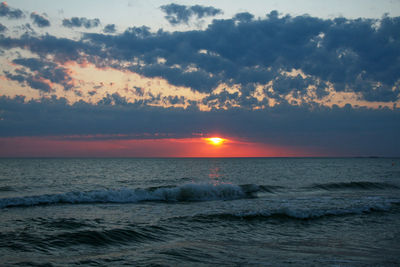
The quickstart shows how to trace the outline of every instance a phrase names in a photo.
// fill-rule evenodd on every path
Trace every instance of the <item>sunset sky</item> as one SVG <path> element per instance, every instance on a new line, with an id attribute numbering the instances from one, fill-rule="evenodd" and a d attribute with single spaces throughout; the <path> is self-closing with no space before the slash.
<path id="1" fill-rule="evenodd" d="M 308 0 L 240 1 L 217 0 L 189 1 L 162 1 L 128 0 L 114 1 L 92 0 L 86 1 L 15 0 L 0 3 L 0 157 L 240 157 L 291 156 L 400 156 L 400 0 L 377 1 L 373 0 L 333 1 Z M 206 138 L 221 137 L 220 143 Z"/>

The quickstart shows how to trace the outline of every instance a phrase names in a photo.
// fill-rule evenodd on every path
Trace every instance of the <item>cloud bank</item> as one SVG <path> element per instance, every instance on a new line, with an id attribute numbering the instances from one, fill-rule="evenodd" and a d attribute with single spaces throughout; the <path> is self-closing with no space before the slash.
<path id="1" fill-rule="evenodd" d="M 65 99 L 46 99 L 25 102 L 23 98 L 12 99 L 4 97 L 0 98 L 2 110 L 0 123 L 1 137 L 18 136 L 69 136 L 102 135 L 111 138 L 181 138 L 198 136 L 200 134 L 216 133 L 224 136 L 270 144 L 297 147 L 307 147 L 334 155 L 398 155 L 400 128 L 400 109 L 393 110 L 387 109 L 374 110 L 366 109 L 354 109 L 350 106 L 340 108 L 336 106 L 331 108 L 321 107 L 311 110 L 307 107 L 297 107 L 288 105 L 255 111 L 244 111 L 239 109 L 223 110 L 216 110 L 209 112 L 200 112 L 195 109 L 166 109 L 159 107 L 144 106 L 139 103 L 127 103 L 117 95 L 109 95 L 95 105 L 82 102 L 69 105 Z"/>
<path id="2" fill-rule="evenodd" d="M 293 17 L 289 16 L 279 17 L 277 12 L 272 12 L 264 19 L 255 20 L 243 19 L 236 23 L 237 19 L 214 20 L 205 31 L 171 32 L 159 31 L 155 33 L 144 27 L 133 27 L 118 35 L 109 35 L 86 33 L 81 40 L 75 41 L 48 35 L 39 37 L 25 35 L 18 39 L 4 37 L 0 42 L 0 46 L 7 48 L 22 47 L 42 56 L 51 55 L 60 60 L 76 60 L 82 56 L 100 66 L 105 67 L 113 60 L 112 68 L 126 69 L 150 77 L 162 77 L 177 86 L 186 86 L 195 91 L 210 93 L 221 83 L 242 85 L 242 93 L 249 95 L 256 85 L 272 83 L 273 91 L 269 96 L 277 99 L 290 93 L 301 97 L 306 95 L 310 86 L 316 88 L 316 97 L 322 97 L 328 93 L 327 88 L 331 85 L 336 92 L 354 92 L 367 101 L 397 101 L 399 97 L 400 49 L 400 42 L 397 30 L 400 26 L 400 18 L 384 17 L 380 20 L 364 19 L 353 20 L 342 18 L 327 20 L 306 16 Z M 294 69 L 302 71 L 305 75 L 286 75 Z M 132 58 L 141 60 L 144 64 L 129 64 Z M 80 21 L 71 20 L 73 25 L 85 25 Z"/>

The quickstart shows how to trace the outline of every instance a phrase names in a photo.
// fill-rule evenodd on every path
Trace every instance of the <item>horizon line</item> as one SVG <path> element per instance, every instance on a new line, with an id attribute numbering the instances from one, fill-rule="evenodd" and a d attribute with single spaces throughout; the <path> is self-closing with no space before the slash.
<path id="1" fill-rule="evenodd" d="M 175 156 L 166 157 L 160 156 L 103 156 L 105 157 L 99 156 L 39 156 L 9 156 L 11 157 L 4 156 L 0 156 L 0 159 L 267 159 L 280 158 L 284 159 L 285 158 L 289 159 L 294 158 L 292 159 L 299 158 L 322 158 L 320 159 L 327 158 L 325 159 L 334 158 L 362 158 L 367 159 L 390 158 L 400 158 L 400 156 L 254 156 L 250 156 L 238 157 L 234 156 L 230 157 L 199 157 L 181 156 L 183 157 Z"/>

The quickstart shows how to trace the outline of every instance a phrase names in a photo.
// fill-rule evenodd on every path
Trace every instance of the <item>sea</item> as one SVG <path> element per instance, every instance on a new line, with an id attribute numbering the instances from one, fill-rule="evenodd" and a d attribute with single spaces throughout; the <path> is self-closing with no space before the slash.
<path id="1" fill-rule="evenodd" d="M 0 266 L 253 266 L 400 266 L 400 158 L 142 158 L 45 158 L 21 159 L 0 159 Z"/>

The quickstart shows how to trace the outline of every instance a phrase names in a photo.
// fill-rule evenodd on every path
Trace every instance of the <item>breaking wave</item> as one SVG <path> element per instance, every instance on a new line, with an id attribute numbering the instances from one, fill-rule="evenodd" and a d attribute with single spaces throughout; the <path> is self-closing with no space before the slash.
<path id="1" fill-rule="evenodd" d="M 49 194 L 23 197 L 5 198 L 0 199 L 0 208 L 58 204 L 73 204 L 96 203 L 134 203 L 146 201 L 176 202 L 193 201 L 226 200 L 230 200 L 253 197 L 255 192 L 262 191 L 272 191 L 265 186 L 251 185 L 241 185 L 223 184 L 187 184 L 179 186 L 173 186 L 153 187 L 145 189 L 130 189 L 126 188 L 120 189 L 115 189 L 99 190 L 80 192 L 72 192 L 57 194 Z"/>

